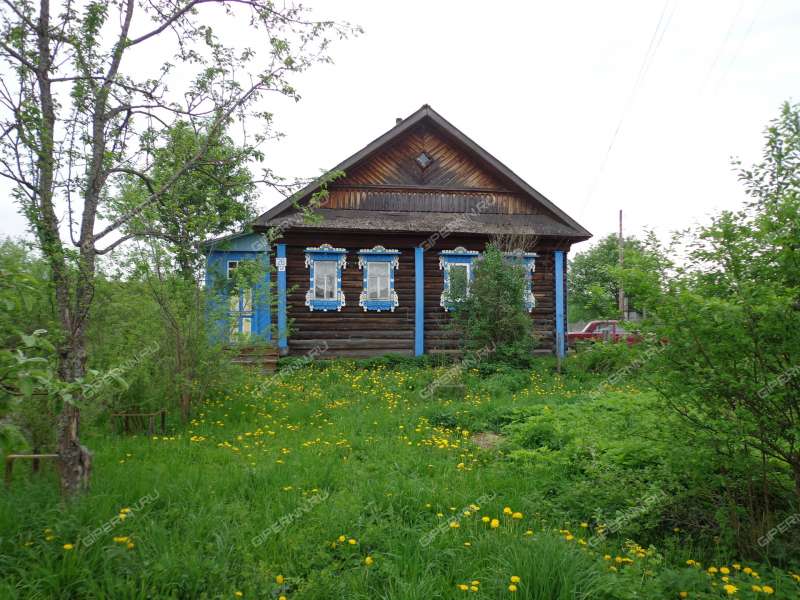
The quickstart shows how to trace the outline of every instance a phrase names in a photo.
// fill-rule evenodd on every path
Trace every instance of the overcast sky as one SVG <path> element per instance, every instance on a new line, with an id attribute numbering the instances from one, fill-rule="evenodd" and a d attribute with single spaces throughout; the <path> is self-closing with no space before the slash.
<path id="1" fill-rule="evenodd" d="M 729 163 L 732 155 L 750 163 L 760 156 L 763 129 L 785 100 L 800 99 L 800 3 L 790 0 L 548 2 L 540 1 L 511 2 L 327 0 L 307 2 L 317 16 L 345 20 L 363 26 L 365 34 L 332 47 L 335 64 L 318 66 L 296 80 L 303 98 L 299 103 L 280 102 L 273 106 L 277 126 L 287 137 L 267 148 L 266 165 L 284 176 L 313 176 L 341 161 L 393 126 L 396 117 L 406 117 L 426 102 L 598 237 L 616 230 L 617 211 L 623 208 L 627 232 L 634 233 L 650 226 L 661 234 L 699 222 L 715 211 L 739 206 L 744 196 Z M 10 200 L 0 201 L 0 235 L 21 235 L 26 225 Z M 280 198 L 265 192 L 261 204 L 266 209 Z"/>

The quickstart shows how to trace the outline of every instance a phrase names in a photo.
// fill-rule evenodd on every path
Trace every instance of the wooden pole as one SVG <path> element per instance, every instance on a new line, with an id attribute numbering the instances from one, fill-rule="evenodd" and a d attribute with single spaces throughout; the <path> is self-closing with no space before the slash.
<path id="1" fill-rule="evenodd" d="M 623 249 L 624 245 L 623 238 L 623 212 L 620 208 L 619 213 L 619 224 L 618 247 L 618 261 L 621 269 L 624 265 L 624 254 Z M 618 301 L 618 308 L 622 319 L 626 319 L 625 310 L 625 299 L 622 281 L 619 282 Z"/>

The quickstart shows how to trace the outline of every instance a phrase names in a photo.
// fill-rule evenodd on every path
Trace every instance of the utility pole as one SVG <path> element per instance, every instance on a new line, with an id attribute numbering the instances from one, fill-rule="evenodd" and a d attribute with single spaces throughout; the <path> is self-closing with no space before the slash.
<path id="1" fill-rule="evenodd" d="M 619 211 L 619 224 L 618 247 L 618 260 L 620 268 L 624 267 L 623 236 L 623 212 L 621 208 Z M 618 308 L 622 319 L 626 319 L 625 310 L 625 299 L 622 281 L 620 280 L 619 284 L 618 299 Z"/>

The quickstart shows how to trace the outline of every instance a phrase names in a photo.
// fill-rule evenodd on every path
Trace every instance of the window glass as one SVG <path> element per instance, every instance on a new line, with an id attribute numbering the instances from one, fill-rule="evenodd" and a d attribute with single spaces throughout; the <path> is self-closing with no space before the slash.
<path id="1" fill-rule="evenodd" d="M 227 266 L 227 278 L 229 279 L 233 279 L 235 275 L 235 271 L 238 266 L 238 261 L 228 261 Z"/>
<path id="2" fill-rule="evenodd" d="M 451 264 L 449 267 L 449 283 L 450 297 L 451 301 L 459 301 L 465 299 L 469 292 L 469 266 L 465 264 Z"/>
<path id="3" fill-rule="evenodd" d="M 390 296 L 389 293 L 390 271 L 388 262 L 370 262 L 367 264 L 368 286 L 367 285 L 369 300 L 389 300 Z"/>
<path id="4" fill-rule="evenodd" d="M 242 304 L 244 312 L 252 312 L 253 308 L 252 299 L 252 289 L 248 288 L 248 289 L 243 290 L 243 302 Z"/>
<path id="5" fill-rule="evenodd" d="M 336 289 L 337 261 L 325 260 L 322 261 L 318 260 L 314 262 L 314 298 L 321 300 L 332 300 L 336 299 Z"/>

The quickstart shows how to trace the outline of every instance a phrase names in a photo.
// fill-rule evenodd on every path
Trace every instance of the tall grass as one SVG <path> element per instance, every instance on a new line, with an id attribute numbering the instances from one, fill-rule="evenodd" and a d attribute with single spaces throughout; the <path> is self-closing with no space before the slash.
<path id="1" fill-rule="evenodd" d="M 19 469 L 11 488 L 0 497 L 0 598 L 236 598 L 330 599 L 335 598 L 514 598 L 540 599 L 649 597 L 646 570 L 657 567 L 653 553 L 642 559 L 623 549 L 623 539 L 613 539 L 594 550 L 584 543 L 592 532 L 578 523 L 592 520 L 593 505 L 585 503 L 557 513 L 547 509 L 564 490 L 565 471 L 559 465 L 533 476 L 526 460 L 507 460 L 514 429 L 544 410 L 572 410 L 581 403 L 582 384 L 551 375 L 547 370 L 517 373 L 466 372 L 466 398 L 424 398 L 419 394 L 440 372 L 423 365 L 358 367 L 350 362 L 298 370 L 267 385 L 255 380 L 205 402 L 188 428 L 172 423 L 169 435 L 123 437 L 96 430 L 85 437 L 96 459 L 90 492 L 65 506 L 59 501 L 54 474 L 50 470 L 35 478 Z M 470 441 L 474 431 L 493 430 L 503 435 L 499 448 L 481 450 Z M 615 573 L 602 555 L 614 546 L 614 555 L 635 556 Z M 105 523 L 111 524 L 92 544 L 86 538 Z M 515 592 L 509 591 L 512 576 L 520 579 Z M 132 509 L 123 521 L 118 520 L 122 509 Z"/>

